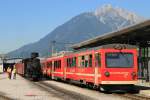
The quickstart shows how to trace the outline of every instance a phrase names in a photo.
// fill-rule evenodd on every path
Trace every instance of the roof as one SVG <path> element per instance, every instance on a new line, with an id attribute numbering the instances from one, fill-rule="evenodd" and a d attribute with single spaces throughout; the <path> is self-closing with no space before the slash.
<path id="1" fill-rule="evenodd" d="M 77 50 L 78 49 L 87 48 L 94 47 L 106 44 L 115 43 L 129 44 L 136 45 L 139 43 L 144 45 L 148 41 L 150 41 L 150 19 L 148 20 L 146 20 L 137 24 L 132 25 L 124 28 L 122 29 L 107 33 L 103 35 L 98 36 L 94 38 L 87 40 L 77 44 L 72 45 L 72 48 Z"/>

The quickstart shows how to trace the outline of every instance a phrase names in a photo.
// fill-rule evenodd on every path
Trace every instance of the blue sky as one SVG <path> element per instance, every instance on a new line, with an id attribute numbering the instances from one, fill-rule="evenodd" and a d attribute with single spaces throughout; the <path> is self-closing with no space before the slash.
<path id="1" fill-rule="evenodd" d="M 149 8 L 150 1 L 148 0 L 0 0 L 0 43 L 1 47 L 0 50 L 0 54 L 2 53 L 6 53 L 10 51 L 14 50 L 26 44 L 34 42 L 38 40 L 46 35 L 59 25 L 60 25 L 77 15 L 84 12 L 93 11 L 97 8 L 105 4 L 110 4 L 115 7 L 120 7 L 135 13 L 146 18 L 150 18 L 150 6 Z"/>

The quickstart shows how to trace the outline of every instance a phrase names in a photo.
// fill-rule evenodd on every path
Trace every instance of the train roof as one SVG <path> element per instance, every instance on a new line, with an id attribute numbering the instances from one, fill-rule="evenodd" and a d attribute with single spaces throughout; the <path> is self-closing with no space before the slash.
<path id="1" fill-rule="evenodd" d="M 87 54 L 100 49 L 116 49 L 120 50 L 125 49 L 136 49 L 138 48 L 134 45 L 124 44 L 120 44 L 116 43 L 118 44 L 111 44 L 103 45 L 98 47 L 92 48 L 86 48 L 78 50 L 74 51 L 76 52 L 71 52 L 63 53 L 62 55 L 54 56 L 47 58 L 47 60 L 58 59 L 58 58 L 61 59 L 62 57 L 69 56 L 73 56 L 79 53 L 82 54 Z"/>
<path id="2" fill-rule="evenodd" d="M 113 43 L 115 44 L 110 44 L 102 45 L 97 47 L 91 48 L 85 48 L 77 50 L 75 50 L 76 53 L 81 52 L 86 52 L 84 51 L 88 52 L 92 50 L 105 49 L 137 49 L 137 46 L 128 44 L 127 44 Z"/>

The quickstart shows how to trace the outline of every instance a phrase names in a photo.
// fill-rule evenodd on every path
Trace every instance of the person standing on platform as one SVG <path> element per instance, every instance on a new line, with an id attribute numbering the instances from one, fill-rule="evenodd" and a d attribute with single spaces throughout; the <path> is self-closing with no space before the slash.
<path id="1" fill-rule="evenodd" d="M 16 79 L 16 68 L 14 64 L 12 72 L 12 76 L 11 79 Z"/>
<path id="2" fill-rule="evenodd" d="M 9 67 L 7 68 L 8 78 L 11 79 L 11 68 Z"/>

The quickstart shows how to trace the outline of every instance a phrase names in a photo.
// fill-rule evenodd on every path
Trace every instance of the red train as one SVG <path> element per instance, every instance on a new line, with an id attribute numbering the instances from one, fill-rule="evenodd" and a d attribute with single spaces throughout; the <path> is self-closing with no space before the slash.
<path id="1" fill-rule="evenodd" d="M 41 61 L 43 75 L 53 79 L 58 79 L 66 81 L 75 81 L 85 85 L 96 87 L 98 87 L 101 91 L 128 90 L 135 90 L 134 86 L 137 82 L 137 70 L 138 66 L 137 61 L 137 52 L 136 48 L 130 45 L 117 44 L 108 44 L 110 45 L 106 45 L 90 50 L 81 51 L 70 53 L 64 54 L 57 56 L 46 58 L 45 60 Z M 21 68 L 17 68 L 19 73 L 24 71 L 18 70 Z"/>

